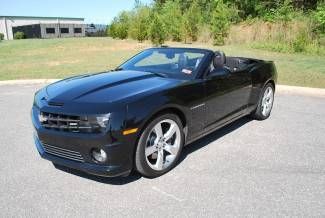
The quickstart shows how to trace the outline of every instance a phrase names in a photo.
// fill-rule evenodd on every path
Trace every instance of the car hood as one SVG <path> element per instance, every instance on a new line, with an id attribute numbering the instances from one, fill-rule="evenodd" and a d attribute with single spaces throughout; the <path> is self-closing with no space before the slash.
<path id="1" fill-rule="evenodd" d="M 180 80 L 164 78 L 148 72 L 130 71 L 111 71 L 113 72 L 108 72 L 78 76 L 59 81 L 55 83 L 51 84 L 46 87 L 47 101 L 53 104 L 63 104 L 67 102 L 78 102 L 97 103 L 114 102 L 131 98 L 138 95 L 145 95 L 153 92 L 154 91 L 165 89 L 174 86 L 180 82 Z"/>

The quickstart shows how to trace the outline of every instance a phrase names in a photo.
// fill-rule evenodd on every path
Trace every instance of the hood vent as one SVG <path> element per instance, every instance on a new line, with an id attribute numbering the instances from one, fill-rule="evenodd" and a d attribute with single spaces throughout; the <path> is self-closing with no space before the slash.
<path id="1" fill-rule="evenodd" d="M 52 106 L 56 106 L 59 107 L 63 106 L 63 103 L 50 101 L 49 100 L 48 105 Z"/>

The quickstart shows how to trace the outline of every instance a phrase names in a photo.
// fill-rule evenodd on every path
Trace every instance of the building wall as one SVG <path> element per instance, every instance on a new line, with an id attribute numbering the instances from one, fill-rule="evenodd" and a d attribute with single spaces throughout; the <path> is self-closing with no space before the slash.
<path id="1" fill-rule="evenodd" d="M 3 33 L 4 35 L 4 39 L 7 40 L 7 36 L 6 31 L 7 33 L 5 25 L 5 18 L 0 18 L 0 33 Z"/>
<path id="2" fill-rule="evenodd" d="M 59 30 L 58 25 L 54 23 L 55 24 L 43 24 L 39 25 L 41 26 L 41 38 L 58 38 L 59 36 Z M 46 28 L 53 28 L 55 29 L 55 33 L 47 34 L 46 32 Z"/>
<path id="3" fill-rule="evenodd" d="M 60 37 L 64 38 L 67 37 L 71 37 L 75 36 L 73 34 L 73 28 L 71 24 L 70 25 L 68 24 L 62 24 L 58 25 L 58 28 L 59 30 L 63 28 L 68 28 L 69 32 L 67 33 L 58 32 L 60 33 Z"/>
<path id="4" fill-rule="evenodd" d="M 57 38 L 76 37 L 81 37 L 85 36 L 85 25 L 83 24 L 71 24 L 62 23 L 58 24 L 41 24 L 41 38 Z M 55 33 L 52 33 L 48 34 L 46 30 L 48 28 L 53 28 L 55 29 Z M 70 31 L 67 33 L 62 33 L 61 30 L 62 28 L 66 28 Z M 75 33 L 74 29 L 76 28 L 81 28 L 81 33 Z"/>
<path id="5" fill-rule="evenodd" d="M 83 19 L 76 19 L 70 18 L 72 19 L 66 18 L 53 18 L 23 17 L 11 17 L 7 16 L 9 17 L 0 17 L 0 32 L 4 34 L 6 39 L 13 39 L 13 34 L 12 27 L 36 24 L 40 24 L 55 25 L 59 23 L 60 23 L 60 25 L 68 24 L 83 25 L 84 23 Z M 5 27 L 6 25 L 4 24 L 7 24 L 7 32 Z M 49 38 L 49 35 L 45 37 Z M 83 31 L 84 33 L 84 28 L 83 27 Z M 80 36 L 84 36 L 84 34 L 83 35 Z M 8 34 L 8 38 L 7 37 Z"/>
<path id="6" fill-rule="evenodd" d="M 85 25 L 83 24 L 75 24 L 74 23 L 73 28 L 81 28 L 81 33 L 74 33 L 74 37 L 84 37 L 86 35 L 85 32 Z"/>

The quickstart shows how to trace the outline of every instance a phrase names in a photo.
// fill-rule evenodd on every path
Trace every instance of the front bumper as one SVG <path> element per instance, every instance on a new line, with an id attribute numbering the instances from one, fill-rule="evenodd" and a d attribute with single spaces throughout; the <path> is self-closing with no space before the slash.
<path id="1" fill-rule="evenodd" d="M 50 161 L 58 165 L 78 170 L 90 174 L 107 177 L 112 177 L 129 174 L 131 172 L 133 165 L 133 151 L 134 145 L 133 140 L 129 140 L 121 137 L 115 133 L 109 132 L 101 134 L 88 134 L 64 132 L 47 129 L 43 127 L 37 119 L 39 111 L 38 109 L 33 107 L 32 112 L 32 121 L 35 129 L 34 138 L 35 144 L 41 157 Z M 74 152 L 78 152 L 82 158 L 82 161 L 77 161 L 62 157 L 62 156 L 51 153 L 46 149 L 46 145 L 50 145 L 58 149 L 65 151 L 64 149 Z M 103 163 L 99 163 L 94 160 L 91 155 L 91 150 L 94 148 L 103 149 L 107 155 L 107 161 Z"/>
<path id="2" fill-rule="evenodd" d="M 131 172 L 131 168 L 128 168 L 122 165 L 112 165 L 108 166 L 104 165 L 100 165 L 95 163 L 79 162 L 56 156 L 45 152 L 44 148 L 41 142 L 36 135 L 34 135 L 34 139 L 36 147 L 41 157 L 52 162 L 61 166 L 63 166 L 81 171 L 89 174 L 106 177 L 114 177 L 123 175 L 127 175 Z"/>

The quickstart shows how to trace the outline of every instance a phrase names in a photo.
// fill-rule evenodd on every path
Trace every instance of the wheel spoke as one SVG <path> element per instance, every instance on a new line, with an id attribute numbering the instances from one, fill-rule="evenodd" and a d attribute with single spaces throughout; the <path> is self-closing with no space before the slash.
<path id="1" fill-rule="evenodd" d="M 165 150 L 171 154 L 174 155 L 176 155 L 178 151 L 178 148 L 174 146 L 169 144 L 165 144 L 164 150 Z"/>
<path id="2" fill-rule="evenodd" d="M 163 134 L 161 124 L 162 123 L 158 123 L 154 128 L 155 134 L 156 132 L 157 138 L 159 138 L 163 136 Z"/>
<path id="3" fill-rule="evenodd" d="M 176 132 L 176 128 L 177 128 L 175 124 L 171 124 L 169 129 L 164 135 L 164 137 L 166 141 L 170 139 L 175 133 Z"/>
<path id="4" fill-rule="evenodd" d="M 262 106 L 262 113 L 265 117 L 266 113 L 266 105 L 264 103 Z"/>
<path id="5" fill-rule="evenodd" d="M 163 154 L 163 150 L 159 150 L 158 153 L 157 160 L 155 166 L 158 170 L 161 170 L 163 167 L 163 163 L 164 159 L 163 161 L 164 157 Z"/>
<path id="6" fill-rule="evenodd" d="M 267 91 L 267 96 L 266 94 L 267 98 L 271 98 L 272 92 L 270 89 Z"/>
<path id="7" fill-rule="evenodd" d="M 265 108 L 265 106 L 267 103 L 267 99 L 264 97 L 262 101 L 262 107 Z"/>
<path id="8" fill-rule="evenodd" d="M 145 152 L 146 157 L 152 154 L 157 151 L 157 149 L 155 145 L 151 145 L 153 146 L 146 147 Z"/>
<path id="9" fill-rule="evenodd" d="M 264 116 L 267 116 L 269 114 L 272 107 L 273 101 L 273 89 L 270 87 L 268 87 L 265 91 L 263 97 L 261 105 L 262 109 L 261 111 Z"/>

